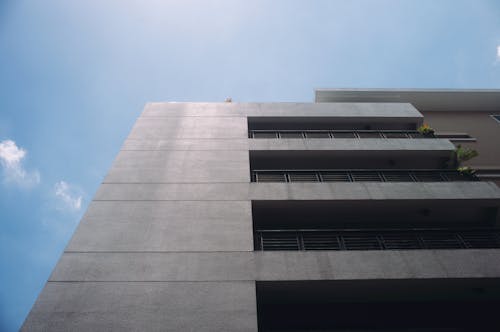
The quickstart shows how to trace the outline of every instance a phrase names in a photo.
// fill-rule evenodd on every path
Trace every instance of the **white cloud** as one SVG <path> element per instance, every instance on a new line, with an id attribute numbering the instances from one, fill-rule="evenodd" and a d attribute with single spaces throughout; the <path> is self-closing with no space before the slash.
<path id="1" fill-rule="evenodd" d="M 73 211 L 77 211 L 81 209 L 82 202 L 83 196 L 79 190 L 73 186 L 64 181 L 59 181 L 54 185 L 55 194 L 64 204 L 65 207 Z"/>
<path id="2" fill-rule="evenodd" d="M 14 141 L 10 140 L 5 140 L 0 143 L 0 156 L 6 163 L 10 164 L 14 164 L 18 163 L 25 157 L 26 153 L 27 152 L 23 149 L 18 147 Z"/>
<path id="3" fill-rule="evenodd" d="M 23 162 L 27 154 L 26 150 L 18 147 L 14 141 L 10 140 L 5 140 L 0 143 L 0 163 L 3 169 L 4 182 L 9 183 L 14 183 L 26 187 L 32 187 L 40 182 L 40 176 L 37 170 L 29 172 L 24 169 Z"/>
<path id="4" fill-rule="evenodd" d="M 497 61 L 500 61 L 500 45 L 498 45 L 497 48 L 497 53 L 496 57 Z"/>

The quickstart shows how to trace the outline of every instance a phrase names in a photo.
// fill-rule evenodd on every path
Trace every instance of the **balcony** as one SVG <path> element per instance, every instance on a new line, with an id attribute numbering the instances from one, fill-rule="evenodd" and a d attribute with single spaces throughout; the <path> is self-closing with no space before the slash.
<path id="1" fill-rule="evenodd" d="M 249 130 L 249 138 L 264 139 L 352 139 L 376 138 L 385 139 L 412 139 L 435 138 L 434 135 L 429 136 L 425 136 L 414 130 Z"/>
<path id="2" fill-rule="evenodd" d="M 251 176 L 252 182 L 440 182 L 463 181 L 479 181 L 476 177 L 462 174 L 454 170 L 397 170 L 393 169 L 389 170 L 346 170 L 334 169 L 326 170 L 323 169 L 319 170 L 253 170 Z"/>
<path id="3" fill-rule="evenodd" d="M 330 250 L 407 250 L 430 249 L 487 249 L 500 248 L 500 230 L 495 228 L 459 229 L 445 228 L 441 229 L 353 229 L 335 229 L 259 230 L 255 232 L 255 250 L 264 251 L 272 251 L 276 250 L 289 251 Z"/>

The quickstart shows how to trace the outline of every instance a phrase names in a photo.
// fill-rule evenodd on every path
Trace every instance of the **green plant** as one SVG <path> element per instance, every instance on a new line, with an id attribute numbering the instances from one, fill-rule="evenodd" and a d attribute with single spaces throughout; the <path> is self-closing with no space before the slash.
<path id="1" fill-rule="evenodd" d="M 446 167 L 449 168 L 453 168 L 457 169 L 461 167 L 462 163 L 471 159 L 479 155 L 479 154 L 476 150 L 468 148 L 465 148 L 460 145 L 457 145 L 455 149 L 456 150 L 453 150 L 449 159 L 446 163 Z"/>
<path id="2" fill-rule="evenodd" d="M 458 167 L 457 170 L 461 175 L 466 176 L 472 176 L 474 175 L 476 171 L 470 167 L 468 166 L 464 166 L 462 167 Z"/>
<path id="3" fill-rule="evenodd" d="M 460 166 L 462 162 L 468 161 L 469 160 L 475 157 L 479 154 L 476 150 L 468 148 L 465 148 L 460 145 L 459 144 L 456 148 L 455 153 L 458 166 Z"/>
<path id="4" fill-rule="evenodd" d="M 434 129 L 427 124 L 424 124 L 418 128 L 417 131 L 421 134 L 425 136 L 432 136 L 434 133 L 435 132 Z"/>
<path id="5" fill-rule="evenodd" d="M 451 166 L 456 168 L 459 173 L 464 176 L 473 176 L 476 171 L 468 166 L 461 166 L 462 163 L 471 159 L 479 155 L 479 154 L 476 150 L 469 148 L 465 148 L 458 144 L 450 159 L 451 163 Z"/>

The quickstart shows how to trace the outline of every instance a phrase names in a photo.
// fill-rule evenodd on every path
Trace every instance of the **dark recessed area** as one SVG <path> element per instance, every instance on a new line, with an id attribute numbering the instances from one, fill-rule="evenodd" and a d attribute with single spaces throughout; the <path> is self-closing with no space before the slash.
<path id="1" fill-rule="evenodd" d="M 408 151 L 402 150 L 386 151 L 382 153 L 379 151 L 351 150 L 347 151 L 341 150 L 251 150 L 249 154 L 251 170 L 302 170 L 307 169 L 314 170 L 341 169 L 345 170 L 402 169 L 443 169 L 449 166 L 450 155 L 443 155 L 443 151 Z"/>
<path id="2" fill-rule="evenodd" d="M 500 303 L 500 284 L 498 279 L 478 279 L 472 280 L 460 279 L 396 280 L 378 280 L 361 281 L 287 281 L 256 282 L 259 332 L 278 331 L 394 331 L 416 332 L 439 331 L 500 331 L 500 322 L 497 318 L 497 313 Z"/>
<path id="3" fill-rule="evenodd" d="M 493 201 L 490 205 L 484 202 L 467 200 L 460 203 L 455 200 L 427 200 L 381 200 L 359 201 L 337 200 L 333 201 L 325 200 L 310 201 L 300 200 L 292 200 L 252 201 L 252 211 L 254 230 L 279 229 L 313 229 L 317 228 L 342 229 L 364 228 L 363 229 L 390 227 L 395 228 L 406 228 L 477 227 L 493 227 L 497 225 L 497 219 L 498 209 Z"/>
<path id="4" fill-rule="evenodd" d="M 248 127 L 249 131 L 254 130 L 416 130 L 416 122 L 405 122 L 401 119 L 392 119 L 377 117 L 248 117 Z"/>

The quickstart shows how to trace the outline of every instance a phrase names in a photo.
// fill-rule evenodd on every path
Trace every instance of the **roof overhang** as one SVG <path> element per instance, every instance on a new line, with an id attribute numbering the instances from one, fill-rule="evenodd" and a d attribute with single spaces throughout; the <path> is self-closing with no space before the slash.
<path id="1" fill-rule="evenodd" d="M 395 89 L 315 89 L 315 101 L 320 103 L 327 102 L 405 102 L 410 103 L 420 111 L 479 111 L 500 112 L 500 89 Z"/>

